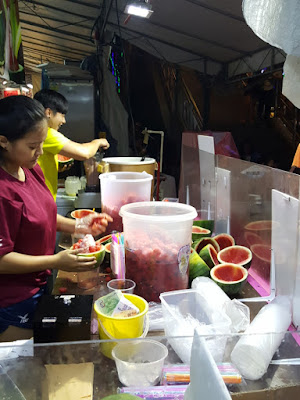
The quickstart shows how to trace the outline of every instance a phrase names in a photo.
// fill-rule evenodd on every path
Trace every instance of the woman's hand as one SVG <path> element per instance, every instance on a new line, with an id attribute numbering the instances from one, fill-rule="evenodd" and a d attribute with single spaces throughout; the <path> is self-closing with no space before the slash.
<path id="1" fill-rule="evenodd" d="M 87 271 L 95 268 L 95 265 L 97 262 L 95 257 L 84 257 L 77 254 L 81 251 L 77 249 L 78 250 L 65 250 L 58 253 L 54 255 L 55 259 L 56 268 L 68 272 L 74 272 Z"/>
<path id="2" fill-rule="evenodd" d="M 105 213 L 92 213 L 94 214 L 90 214 L 85 217 L 80 219 L 76 219 L 75 234 L 92 234 L 93 236 L 97 236 L 105 232 L 106 229 L 108 225 L 108 223 L 113 221 L 112 217 Z"/>

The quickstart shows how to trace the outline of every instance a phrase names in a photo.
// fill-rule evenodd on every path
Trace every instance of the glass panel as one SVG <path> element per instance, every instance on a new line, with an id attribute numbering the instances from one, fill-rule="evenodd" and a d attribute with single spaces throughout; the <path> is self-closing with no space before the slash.
<path id="1" fill-rule="evenodd" d="M 234 237 L 236 244 L 245 246 L 251 249 L 253 257 L 249 273 L 249 281 L 255 288 L 261 296 L 265 296 L 270 295 L 271 236 L 272 229 L 272 188 L 293 197 L 299 198 L 299 178 L 297 175 L 262 165 L 218 155 L 216 158 L 217 172 L 224 170 L 230 171 L 230 234 Z M 219 219 L 221 214 L 220 212 L 224 190 L 220 189 L 219 183 L 216 190 L 218 209 L 216 225 L 220 224 Z M 227 226 L 223 220 L 224 232 Z M 224 203 L 228 202 L 228 193 Z"/>
<path id="2" fill-rule="evenodd" d="M 173 398 L 182 399 L 189 379 L 190 366 L 184 364 L 170 344 L 177 340 L 177 346 L 191 346 L 193 338 L 189 336 L 183 336 L 177 339 L 163 336 L 152 336 L 146 339 L 124 340 L 117 341 L 123 345 L 116 348 L 115 353 L 118 358 L 118 367 L 114 360 L 106 357 L 102 354 L 103 346 L 112 346 L 116 342 L 104 341 L 76 342 L 59 344 L 35 345 L 33 357 L 8 358 L 10 353 L 14 351 L 14 347 L 9 347 L 6 352 L 6 358 L 2 358 L 5 348 L 1 347 L 0 364 L 0 387 L 1 399 L 26 399 L 30 400 L 53 399 L 54 393 L 61 393 L 56 399 L 66 399 L 66 392 L 72 397 L 72 391 L 77 390 L 78 397 L 80 389 L 87 398 L 99 400 L 105 396 L 115 394 L 119 392 L 129 392 L 139 394 L 147 399 L 162 398 L 173 389 L 179 396 Z M 245 393 L 255 391 L 277 390 L 285 394 L 284 398 L 294 398 L 288 395 L 292 389 L 299 389 L 300 382 L 299 365 L 300 360 L 299 333 L 290 332 L 276 334 L 270 333 L 262 335 L 255 333 L 251 335 L 220 335 L 201 335 L 205 340 L 206 344 L 212 342 L 216 343 L 220 340 L 225 343 L 223 359 L 217 364 L 218 370 L 231 393 L 233 400 L 236 393 Z M 231 354 L 234 347 L 240 339 L 247 345 L 263 343 L 262 353 L 268 351 L 268 344 L 278 341 L 280 345 L 265 373 L 260 380 L 246 379 L 232 363 Z M 197 372 L 201 379 L 201 368 L 211 368 L 215 361 L 206 362 L 197 360 Z M 257 371 L 256 364 L 264 363 L 265 353 L 261 360 L 252 359 L 246 374 Z M 151 346 L 158 342 L 163 345 L 156 354 L 155 347 L 149 354 L 149 347 L 145 349 L 145 343 L 149 344 L 149 338 Z M 163 360 L 149 364 L 147 363 L 156 357 Z M 164 346 L 168 349 L 168 354 L 165 359 Z M 124 342 L 126 349 L 130 352 L 128 361 L 128 355 L 124 349 Z M 126 387 L 120 381 L 131 383 Z M 139 353 L 133 353 L 138 345 Z M 73 391 L 73 399 L 80 398 L 75 396 Z M 194 349 L 194 357 L 198 351 Z M 174 378 L 174 368 L 177 376 Z M 147 384 L 145 377 L 150 380 Z M 143 382 L 147 387 L 142 387 Z M 152 385 L 152 381 L 157 383 Z"/>

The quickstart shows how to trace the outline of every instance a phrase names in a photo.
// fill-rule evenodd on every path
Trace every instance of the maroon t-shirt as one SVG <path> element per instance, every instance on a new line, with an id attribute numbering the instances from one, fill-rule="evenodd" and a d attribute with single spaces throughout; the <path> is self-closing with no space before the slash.
<path id="1" fill-rule="evenodd" d="M 24 169 L 26 179 L 25 182 L 21 182 L 0 168 L 0 256 L 13 252 L 30 255 L 52 255 L 55 247 L 56 231 L 57 208 L 53 198 L 45 183 L 44 177 L 40 167 L 37 165 L 32 169 Z M 6 307 L 32 297 L 46 282 L 47 271 L 22 274 L 0 274 L 0 307 Z"/>

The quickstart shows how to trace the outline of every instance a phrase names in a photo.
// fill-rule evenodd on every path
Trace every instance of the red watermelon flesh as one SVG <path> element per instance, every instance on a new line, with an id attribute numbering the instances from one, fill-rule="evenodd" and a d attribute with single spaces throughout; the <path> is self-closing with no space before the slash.
<path id="1" fill-rule="evenodd" d="M 251 250 L 255 256 L 257 256 L 259 259 L 269 263 L 271 262 L 271 249 L 269 245 L 261 244 L 255 244 L 251 246 Z"/>
<path id="2" fill-rule="evenodd" d="M 264 241 L 260 236 L 255 233 L 251 232 L 245 232 L 244 236 L 247 243 L 250 248 L 251 248 L 252 245 L 259 244 L 263 244 L 264 242 Z"/>
<path id="3" fill-rule="evenodd" d="M 235 245 L 235 241 L 233 237 L 231 235 L 227 234 L 223 233 L 225 234 L 219 234 L 213 237 L 214 241 L 215 239 L 219 245 L 220 249 L 221 250 L 227 247 L 229 247 Z"/>
<path id="4" fill-rule="evenodd" d="M 272 228 L 272 220 L 262 220 L 260 221 L 254 221 L 249 223 L 244 227 L 246 230 L 255 231 L 271 230 Z"/>
<path id="5" fill-rule="evenodd" d="M 241 246 L 231 246 L 226 248 L 219 252 L 218 256 L 218 260 L 223 263 L 231 263 L 241 265 L 243 265 L 251 260 L 252 257 L 251 252 L 248 248 Z"/>
<path id="6" fill-rule="evenodd" d="M 214 275 L 217 279 L 228 282 L 238 281 L 242 279 L 244 275 L 241 269 L 229 264 L 225 264 L 227 265 L 221 266 L 215 270 Z"/>

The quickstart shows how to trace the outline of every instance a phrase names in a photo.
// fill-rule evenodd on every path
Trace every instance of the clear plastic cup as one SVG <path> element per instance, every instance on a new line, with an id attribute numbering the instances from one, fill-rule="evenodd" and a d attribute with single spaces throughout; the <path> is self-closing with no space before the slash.
<path id="1" fill-rule="evenodd" d="M 137 284 L 133 281 L 129 279 L 113 279 L 107 283 L 107 285 L 109 292 L 111 292 L 115 290 L 121 290 L 123 293 L 132 294 L 134 293 L 134 289 L 136 285 Z"/>
<path id="2" fill-rule="evenodd" d="M 88 290 L 97 286 L 99 282 L 99 267 L 91 270 L 82 272 L 82 271 L 77 273 L 77 284 L 79 288 Z"/>
<path id="3" fill-rule="evenodd" d="M 119 343 L 112 349 L 112 355 L 116 363 L 119 379 L 122 384 L 126 386 L 141 386 L 143 387 L 156 385 L 161 379 L 164 361 L 168 354 L 168 350 L 165 345 L 157 341 L 148 339 L 138 340 L 131 342 Z"/>

